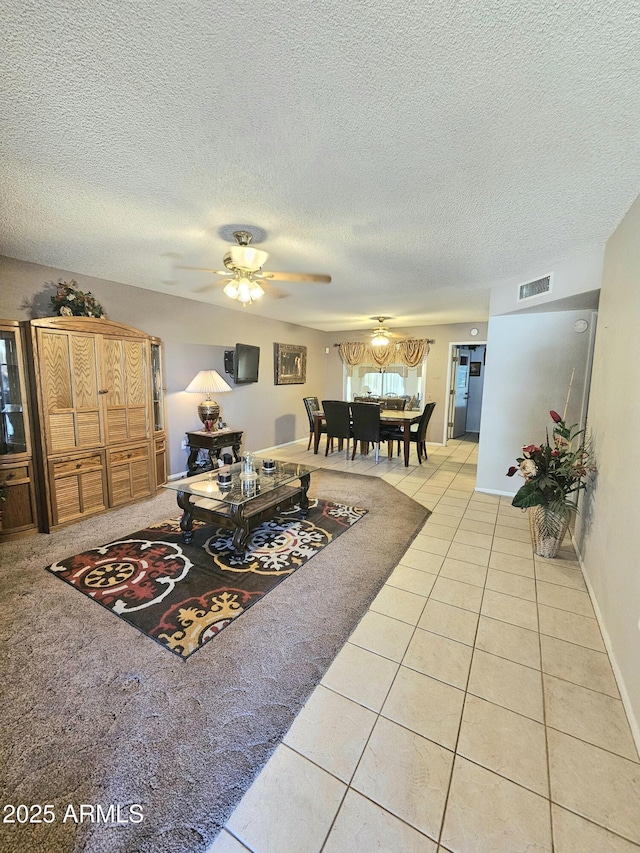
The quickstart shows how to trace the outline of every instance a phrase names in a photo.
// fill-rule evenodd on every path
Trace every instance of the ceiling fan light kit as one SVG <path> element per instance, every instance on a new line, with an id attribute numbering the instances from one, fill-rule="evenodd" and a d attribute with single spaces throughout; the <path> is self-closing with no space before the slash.
<path id="1" fill-rule="evenodd" d="M 374 336 L 371 341 L 371 345 L 376 347 L 387 346 L 389 343 L 389 339 L 383 331 L 378 331 Z"/>
<path id="2" fill-rule="evenodd" d="M 249 277 L 239 275 L 233 279 L 224 287 L 223 292 L 229 297 L 238 301 L 245 306 L 260 298 L 264 295 L 264 291 L 257 281 Z"/>
<path id="3" fill-rule="evenodd" d="M 181 267 L 185 269 L 199 269 L 219 275 L 227 276 L 230 271 L 235 277 L 222 280 L 226 285 L 222 291 L 230 298 L 238 301 L 245 307 L 263 296 L 265 292 L 257 280 L 300 281 L 322 283 L 331 283 L 331 276 L 323 274 L 287 272 L 263 272 L 262 268 L 269 256 L 268 252 L 250 246 L 252 235 L 249 231 L 233 231 L 234 237 L 238 245 L 230 247 L 223 257 L 225 270 L 217 270 L 193 267 Z M 208 285 L 197 292 L 209 289 L 213 285 Z"/>
<path id="4" fill-rule="evenodd" d="M 372 333 L 371 345 L 375 347 L 382 347 L 387 346 L 390 342 L 390 332 L 383 324 L 387 318 L 383 317 L 378 317 L 378 326 Z"/>

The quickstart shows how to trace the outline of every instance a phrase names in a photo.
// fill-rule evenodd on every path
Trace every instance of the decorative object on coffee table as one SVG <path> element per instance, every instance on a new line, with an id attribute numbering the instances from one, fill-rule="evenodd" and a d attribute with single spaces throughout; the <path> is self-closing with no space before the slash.
<path id="1" fill-rule="evenodd" d="M 220 414 L 220 406 L 216 401 L 211 399 L 211 395 L 233 391 L 232 389 L 216 370 L 200 370 L 185 390 L 190 393 L 206 394 L 205 398 L 198 406 L 198 413 L 203 424 L 211 423 L 211 431 L 217 431 Z"/>
<path id="2" fill-rule="evenodd" d="M 547 430 L 546 440 L 540 445 L 531 444 L 523 447 L 522 456 L 517 458 L 518 466 L 511 466 L 506 475 L 510 477 L 518 473 L 526 480 L 514 497 L 511 505 L 529 510 L 530 529 L 534 551 L 537 555 L 550 558 L 556 556 L 566 532 L 572 514 L 578 512 L 577 501 L 579 492 L 587 487 L 586 479 L 595 469 L 590 460 L 590 451 L 585 442 L 585 430 L 577 428 L 577 424 L 567 427 L 564 418 L 552 410 L 550 416 L 554 423 L 551 441 Z"/>

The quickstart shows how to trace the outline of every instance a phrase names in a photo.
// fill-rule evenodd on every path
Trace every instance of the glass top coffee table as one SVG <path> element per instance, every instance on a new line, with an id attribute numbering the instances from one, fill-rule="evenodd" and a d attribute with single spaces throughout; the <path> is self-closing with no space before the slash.
<path id="1" fill-rule="evenodd" d="M 182 479 L 168 482 L 163 487 L 177 492 L 177 501 L 183 513 L 180 523 L 183 541 L 188 544 L 192 541 L 194 519 L 234 531 L 233 542 L 235 556 L 243 556 L 250 533 L 257 525 L 284 510 L 299 504 L 301 517 L 306 518 L 309 506 L 308 495 L 311 474 L 317 467 L 274 460 L 274 467 L 270 471 L 263 469 L 263 459 L 255 458 L 255 479 L 247 479 L 242 476 L 242 462 Z M 229 479 L 228 484 L 219 481 L 225 477 Z"/>

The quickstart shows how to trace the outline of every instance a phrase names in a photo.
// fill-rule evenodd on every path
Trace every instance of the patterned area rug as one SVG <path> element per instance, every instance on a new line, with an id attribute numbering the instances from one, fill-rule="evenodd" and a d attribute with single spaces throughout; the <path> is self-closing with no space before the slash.
<path id="1" fill-rule="evenodd" d="M 48 566 L 48 570 L 185 660 L 296 570 L 366 514 L 367 510 L 317 499 L 310 502 L 308 518 L 301 519 L 297 507 L 259 525 L 252 533 L 243 558 L 234 557 L 231 532 L 195 521 L 193 542 L 189 545 L 183 543 L 178 520 L 169 520 L 137 532 L 128 537 L 81 553 Z"/>

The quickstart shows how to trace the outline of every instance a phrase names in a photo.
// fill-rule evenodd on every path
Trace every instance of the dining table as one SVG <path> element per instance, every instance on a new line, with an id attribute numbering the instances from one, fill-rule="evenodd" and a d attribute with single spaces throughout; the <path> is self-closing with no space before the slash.
<path id="1" fill-rule="evenodd" d="M 411 443 L 410 426 L 420 421 L 421 411 L 409 411 L 389 410 L 381 409 L 380 414 L 380 420 L 381 426 L 390 426 L 402 429 L 404 438 L 403 442 L 404 446 L 404 463 L 405 467 L 409 467 L 409 460 Z M 318 453 L 321 435 L 321 427 L 326 419 L 323 411 L 317 411 L 313 413 L 314 423 L 314 454 Z"/>

